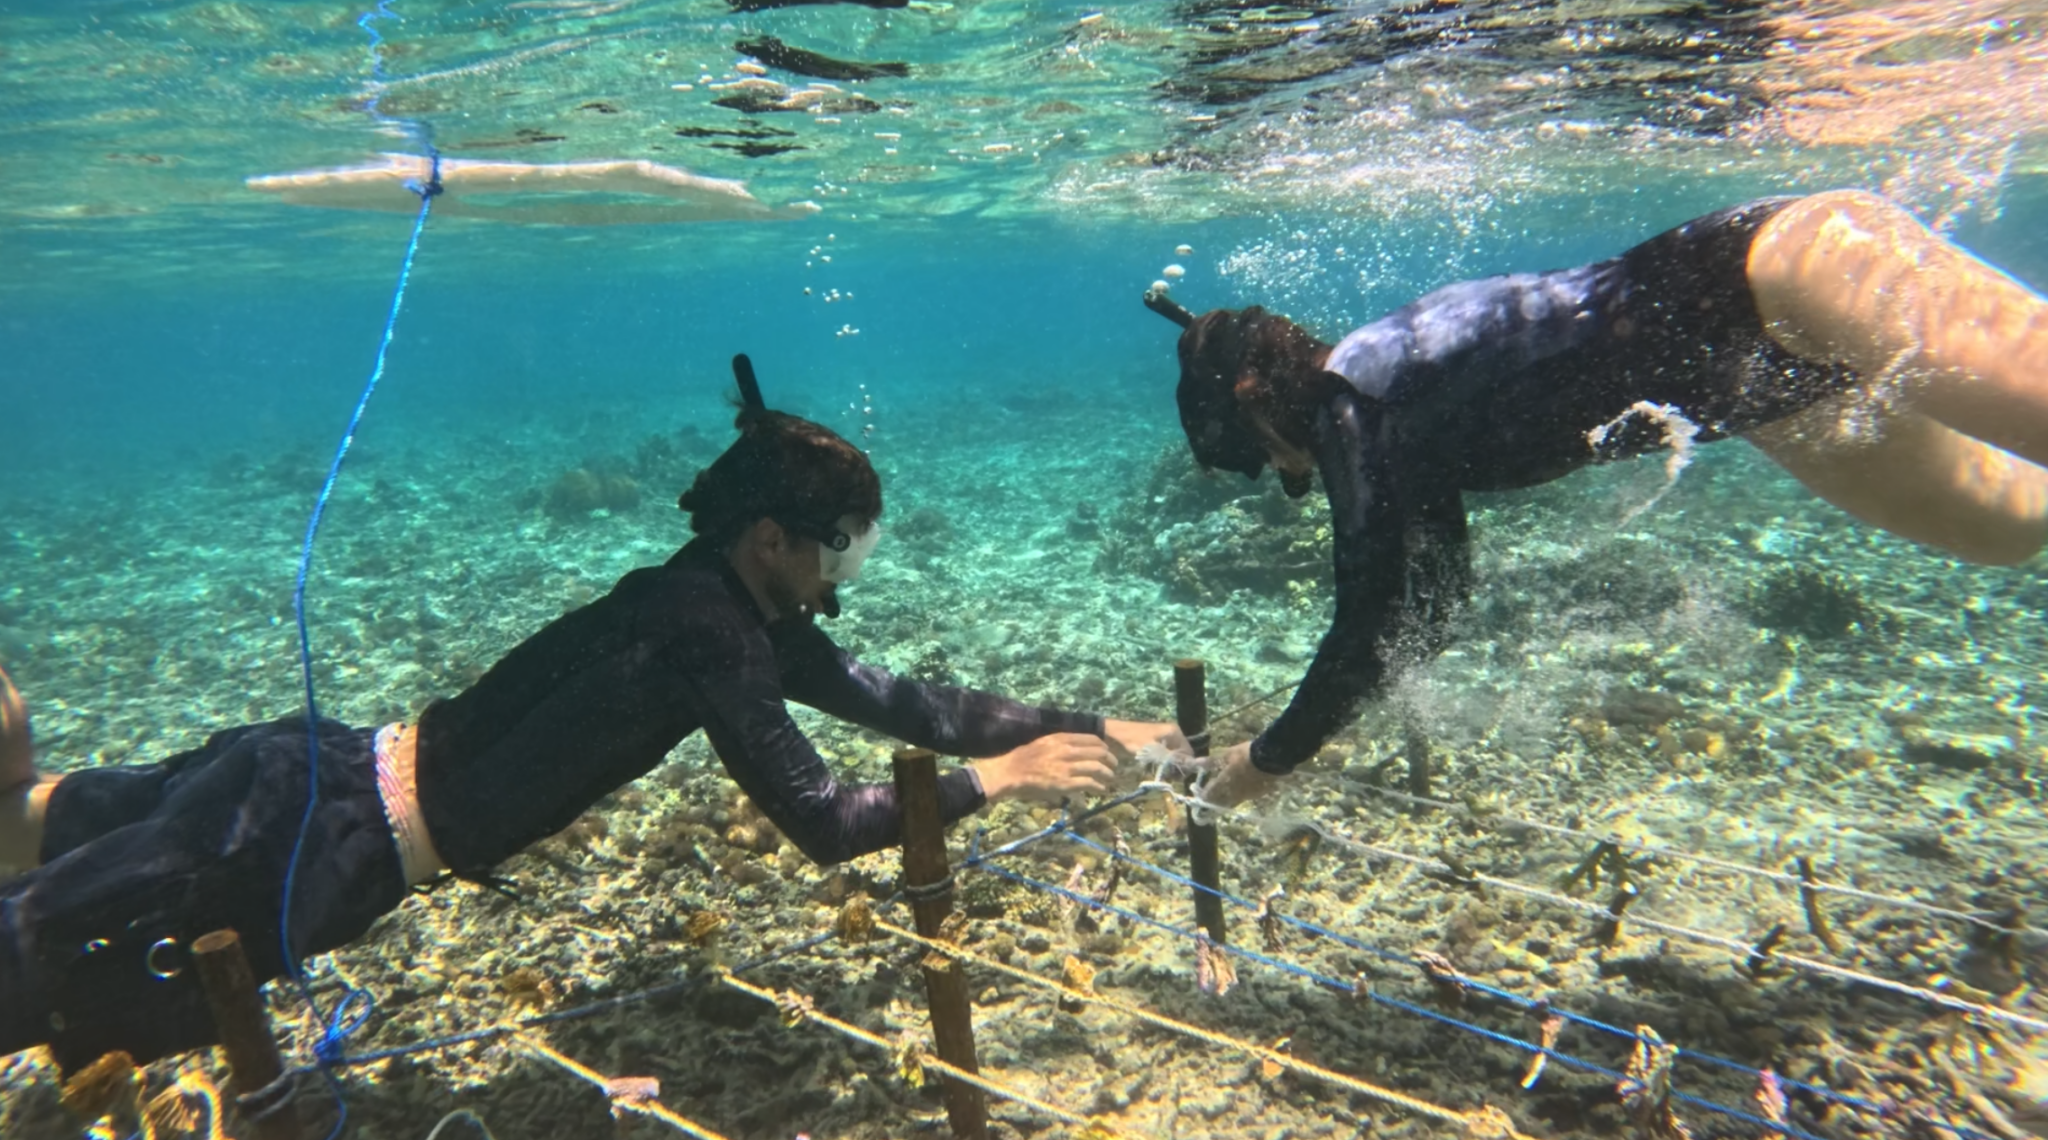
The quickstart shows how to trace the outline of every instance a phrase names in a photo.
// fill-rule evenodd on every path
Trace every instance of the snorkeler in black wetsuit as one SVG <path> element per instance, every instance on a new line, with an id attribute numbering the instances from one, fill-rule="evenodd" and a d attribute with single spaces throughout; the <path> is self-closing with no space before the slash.
<path id="1" fill-rule="evenodd" d="M 606 794 L 652 769 L 687 735 L 702 727 L 724 766 L 761 811 L 813 860 L 834 863 L 896 843 L 900 820 L 893 786 L 839 784 L 788 714 L 789 699 L 911 743 L 982 760 L 941 777 L 942 813 L 949 823 L 997 799 L 1102 790 L 1112 774 L 1108 740 L 1132 750 L 1170 728 L 1021 705 L 987 693 L 902 680 L 856 661 L 811 622 L 814 613 L 837 614 L 836 584 L 852 577 L 878 534 L 880 485 L 865 456 L 822 426 L 761 408 L 748 369 L 737 366 L 748 401 L 740 438 L 680 499 L 698 536 L 664 565 L 631 571 L 603 598 L 561 617 L 515 648 L 463 694 L 427 706 L 415 726 L 320 726 L 320 798 L 293 888 L 292 947 L 302 957 L 354 940 L 416 885 L 447 871 L 476 880 L 529 844 L 562 829 Z M 305 800 L 306 728 L 301 717 L 235 728 L 159 765 L 88 770 L 37 782 L 29 765 L 26 711 L 0 674 L 0 812 L 0 859 L 43 865 L 0 886 L 0 1055 L 47 1042 L 68 1070 L 117 1048 L 142 1061 L 216 1040 L 184 947 L 194 937 L 226 926 L 240 931 L 259 982 L 283 972 L 277 908 Z"/>
<path id="2" fill-rule="evenodd" d="M 1470 588 L 1462 491 L 1528 487 L 1594 463 L 1743 434 L 1823 497 L 1867 521 L 1975 561 L 2013 563 L 2031 556 L 2048 536 L 2048 378 L 2048 301 L 1929 232 L 1896 205 L 1870 194 L 1840 192 L 1755 202 L 1712 213 L 1592 266 L 1452 284 L 1357 330 L 1332 347 L 1259 307 L 1194 316 L 1158 292 L 1146 304 L 1181 324 L 1179 408 L 1191 449 L 1202 465 L 1255 476 L 1271 464 L 1291 496 L 1305 494 L 1319 471 L 1333 512 L 1337 615 L 1291 704 L 1257 739 L 1232 751 L 1206 796 L 1223 805 L 1256 795 L 1309 758 L 1384 687 L 1392 670 L 1441 648 L 1445 617 Z"/>

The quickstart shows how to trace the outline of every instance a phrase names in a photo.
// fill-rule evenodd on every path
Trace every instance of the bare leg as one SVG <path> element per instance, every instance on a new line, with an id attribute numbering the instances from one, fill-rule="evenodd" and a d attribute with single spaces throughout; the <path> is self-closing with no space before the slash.
<path id="1" fill-rule="evenodd" d="M 1818 494 L 1860 518 L 1975 561 L 2021 562 L 2043 543 L 2048 455 L 2048 300 L 1933 233 L 1895 203 L 1871 193 L 1840 190 L 1808 197 L 1779 213 L 1759 232 L 1750 250 L 1746 273 L 1760 313 L 1773 337 L 1797 355 L 1847 364 L 1866 378 L 1864 391 L 1750 435 L 1753 441 Z M 1853 433 L 1839 429 L 1852 413 L 1873 410 Z"/>
<path id="2" fill-rule="evenodd" d="M 1779 213 L 1759 232 L 1751 247 L 1746 272 L 1761 315 L 1774 338 L 1797 354 L 1847 363 L 1875 384 L 1895 391 L 1913 407 L 1962 432 L 2039 464 L 2048 464 L 2048 299 L 1933 233 L 1900 206 L 1874 194 L 1839 190 L 1806 198 Z"/>
<path id="3" fill-rule="evenodd" d="M 0 669 L 0 868 L 27 869 L 36 866 L 41 843 L 43 817 L 49 794 L 57 779 L 53 777 L 38 777 L 34 767 L 32 741 L 26 705 L 4 671 Z"/>
<path id="4" fill-rule="evenodd" d="M 1875 425 L 1853 395 L 1828 401 L 1749 433 L 1746 438 L 1816 494 L 1855 517 L 1886 530 L 1976 563 L 2011 565 L 2026 561 L 2048 541 L 2048 471 L 1912 411 L 1878 412 Z M 1853 434 L 1842 425 L 1853 419 L 1857 426 Z"/>

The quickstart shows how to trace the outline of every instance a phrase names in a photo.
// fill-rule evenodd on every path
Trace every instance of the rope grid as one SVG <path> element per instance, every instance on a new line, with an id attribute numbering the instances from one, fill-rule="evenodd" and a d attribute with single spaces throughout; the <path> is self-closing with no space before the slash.
<path id="1" fill-rule="evenodd" d="M 1096 1004 L 1213 1045 L 1238 1050 L 1265 1062 L 1308 1075 L 1419 1115 L 1457 1125 L 1480 1134 L 1516 1138 L 1523 1137 L 1499 1110 L 1487 1107 L 1467 1113 L 1445 1108 L 1424 1100 L 1295 1058 L 1274 1048 L 1217 1033 L 1116 998 L 1057 982 L 965 949 L 955 943 L 932 939 L 879 919 L 876 929 L 959 961 L 971 962 L 1041 988 L 1051 990 L 1071 1001 Z"/>
<path id="2" fill-rule="evenodd" d="M 2048 1020 L 1964 999 L 1931 988 L 1916 986 L 1807 957 L 1773 950 L 1769 960 L 1822 976 L 1883 989 L 1920 999 L 1941 1008 L 2008 1023 L 2037 1031 L 2048 1030 Z M 1410 854 L 1317 828 L 1327 839 L 1375 857 L 1384 858 L 1459 876 L 1470 881 L 1604 918 L 1616 917 L 1608 906 L 1505 878 L 1453 867 L 1439 859 Z M 1755 943 L 1632 915 L 1624 921 L 1633 926 L 1677 937 L 1727 953 L 1745 963 L 1758 956 Z"/>
<path id="3" fill-rule="evenodd" d="M 1474 812 L 1466 804 L 1364 784 L 1354 784 L 1361 790 L 1405 804 L 1450 810 L 1470 821 L 1503 829 L 1525 829 L 1576 840 L 1610 844 L 1626 852 L 1688 862 L 1799 888 L 1917 912 L 1972 925 L 1996 934 L 2012 935 L 2024 932 L 2001 924 L 1982 915 L 1948 908 L 1906 897 L 1889 895 L 1842 884 L 1831 883 L 1765 867 L 1754 866 L 1656 843 L 1512 816 Z"/>
<path id="4" fill-rule="evenodd" d="M 1629 1075 L 1600 1064 L 1543 1046 L 1324 974 L 1298 964 L 1232 944 L 1215 944 L 1197 929 L 1175 926 L 1049 883 L 990 865 L 980 868 L 1033 889 L 1051 893 L 1135 924 L 1147 926 L 1305 979 L 1337 992 L 1441 1024 L 1528 1053 L 1541 1055 L 1545 1058 L 1623 1084 Z M 1752 1113 L 1673 1090 L 1669 1098 L 1803 1140 L 1824 1139 L 1792 1126 L 1773 1122 Z M 1236 1042 L 1237 1047 L 1257 1049 L 1248 1042 Z"/>
<path id="5" fill-rule="evenodd" d="M 1192 809 L 1205 807 L 1219 814 L 1227 811 L 1152 780 L 1134 792 L 985 852 L 978 834 L 960 869 L 978 869 L 1136 924 L 1152 927 L 1190 940 L 1207 941 L 1202 932 L 1158 921 L 1069 889 L 994 866 L 992 861 L 1056 835 L 1182 886 L 1210 894 L 1238 908 L 1267 913 L 1259 904 L 1207 886 L 1080 834 L 1080 823 L 1152 792 L 1159 792 Z M 1307 979 L 1340 992 L 1346 992 L 1601 1076 L 1620 1079 L 1625 1076 L 1597 1064 L 1376 993 L 1291 963 L 1233 945 L 1213 947 Z M 1921 999 L 1950 1012 L 2005 1022 L 2027 1029 L 2048 1028 L 2040 1019 L 1815 960 L 1773 952 L 1770 960 L 1836 980 L 1868 985 Z M 1361 842 L 1316 824 L 1318 834 L 1376 857 L 1392 858 L 1456 876 L 1453 881 L 1478 881 L 1609 919 L 1617 917 L 1605 906 L 1493 876 L 1480 875 L 1444 862 Z M 1787 1079 L 1728 1058 L 1690 1049 L 1673 1049 L 1673 1055 L 1750 1076 L 1761 1082 L 1805 1092 L 1822 1099 L 1869 1112 L 1892 1114 L 1897 1106 L 1814 1084 Z M 1508 1002 L 1528 1012 L 1540 1012 L 1626 1039 L 1640 1040 L 1636 1032 L 1454 974 L 1457 985 Z M 1271 912 L 1273 921 L 1384 959 L 1430 970 L 1419 958 L 1382 948 L 1289 915 Z M 1734 954 L 1745 964 L 1757 958 L 1756 945 L 1630 915 L 1625 921 L 1637 927 L 1688 938 Z M 1670 1097 L 1790 1136 L 1807 1136 L 1800 1129 L 1673 1090 Z M 1957 1135 L 1988 1140 L 1989 1134 L 1953 1127 Z"/>
<path id="6" fill-rule="evenodd" d="M 1261 910 L 1261 903 L 1198 884 L 1188 877 L 1081 834 L 1081 824 L 1160 792 L 1188 806 L 1202 801 L 1150 782 L 985 851 L 979 831 L 955 871 L 980 870 L 1133 924 L 1161 931 L 1307 980 L 1321 987 L 1467 1033 L 1531 1056 L 1631 1088 L 1632 1075 L 1555 1048 L 1551 1037 L 1540 1044 L 1407 1001 L 1281 958 L 1235 945 L 1215 945 L 1199 930 L 1174 925 L 996 864 L 1056 836 L 1182 887 L 1205 891 L 1241 910 Z M 1473 1135 L 1516 1136 L 1505 1116 L 1463 1114 L 1296 1059 L 1274 1049 L 1186 1024 L 1122 1000 L 1064 985 L 985 958 L 948 941 L 930 940 L 878 919 L 875 927 L 937 952 L 1158 1025 L 1331 1083 L 1416 1114 L 1458 1123 Z M 637 992 L 400 1046 L 299 1066 L 287 1076 L 364 1064 L 501 1037 L 537 1054 L 531 1030 L 632 1005 L 700 985 L 704 977 L 689 977 Z M 779 1005 L 807 1020 L 880 1048 L 897 1048 L 887 1040 L 818 1012 L 810 998 L 792 991 L 777 992 L 743 982 L 735 975 L 813 950 L 840 935 L 828 931 L 792 943 L 715 974 L 717 982 Z M 2035 1018 L 1825 963 L 1774 953 L 1771 959 L 1831 978 L 1922 998 L 1944 1010 L 2031 1028 L 2048 1027 Z M 1319 826 L 1318 834 L 1370 857 L 1392 859 L 1493 886 L 1606 918 L 1612 914 L 1599 904 L 1362 841 Z M 1731 1059 L 1687 1048 L 1670 1047 L 1670 1056 L 1707 1065 L 1886 1118 L 1897 1114 L 1899 1105 L 1775 1075 Z M 1641 1033 L 1452 973 L 1455 986 L 1504 1002 L 1526 1013 L 1547 1015 L 1640 1045 Z M 920 1054 L 920 1063 L 1056 1120 L 1094 1130 L 1091 1135 L 1114 1135 L 1103 1123 Z M 1388 961 L 1430 971 L 1422 960 L 1284 913 L 1267 912 L 1276 923 Z M 1706 1110 L 1763 1130 L 1803 1140 L 1821 1138 L 1793 1124 L 1670 1088 L 1669 1101 Z M 1624 920 L 1635 927 L 1685 937 L 1750 961 L 1756 949 L 1748 943 L 1631 915 Z M 1947 1130 L 1966 1140 L 1995 1140 L 1990 1134 L 1952 1125 Z M 671 1125 L 687 1132 L 700 1127 L 678 1117 Z M 882 901 L 885 907 L 900 902 L 900 893 Z M 605 1077 L 577 1074 L 602 1085 Z M 1540 1065 L 1524 1087 L 1533 1087 Z"/>
<path id="7" fill-rule="evenodd" d="M 1722 950 L 1747 963 L 1762 958 L 1836 980 L 1863 984 L 1919 999 L 1942 1008 L 2038 1031 L 2048 1030 L 2048 1021 L 1926 987 L 1917 986 L 1793 954 L 1761 950 L 1757 943 L 1630 915 L 1627 923 Z M 1373 857 L 1392 860 L 1427 869 L 1438 877 L 1463 885 L 1481 884 L 1620 922 L 1622 918 L 1612 907 L 1536 886 L 1467 869 L 1434 857 L 1422 856 L 1359 840 L 1321 823 L 1305 824 L 1322 838 Z M 1971 919 L 1978 926 L 2008 935 L 2019 935 L 2027 932 L 1911 900 L 1842 887 L 1838 892 L 1946 917 Z M 1830 886 L 1819 881 L 1703 856 L 1690 856 L 1696 860 L 1754 872 L 1760 877 L 1780 879 L 1809 892 Z M 1155 790 L 1214 819 L 1234 810 L 1177 792 L 1163 782 L 1149 781 L 1140 790 Z M 1625 851 L 1629 841 L 1602 838 L 1586 832 L 1572 831 L 1575 836 L 1593 839 Z M 1387 793 L 1401 799 L 1456 808 L 1462 805 L 1399 793 Z M 1183 878 L 1182 883 L 1241 905 L 1250 905 Z M 1645 847 L 1646 853 L 1663 854 L 1665 849 Z M 1173 877 L 1175 873 L 1151 866 L 1151 870 Z M 1530 823 L 1546 830 L 1555 826 Z"/>
<path id="8" fill-rule="evenodd" d="M 1972 925 L 2001 936 L 2025 933 L 2021 929 L 2003 925 L 1981 914 L 1955 910 L 1911 898 L 1880 893 L 1724 859 L 1661 844 L 1503 814 L 1478 812 L 1459 802 L 1356 782 L 1349 785 L 1380 797 L 1415 806 L 1424 806 L 1451 811 L 1474 823 L 1505 828 L 1521 828 L 1577 840 L 1611 844 L 1625 851 L 1688 862 L 1797 887 L 1803 890 L 1836 895 L 1923 913 Z M 1210 719 L 1219 724 L 1300 686 L 1299 680 L 1260 694 Z M 1158 784 L 1164 790 L 1171 792 L 1172 788 Z"/>
<path id="9" fill-rule="evenodd" d="M 887 1039 L 817 1010 L 811 996 L 793 990 L 775 991 L 754 985 L 724 973 L 719 979 L 722 984 L 775 1005 L 782 1014 L 786 1024 L 793 1025 L 808 1021 L 833 1030 L 851 1038 L 893 1052 L 899 1047 Z M 935 1070 L 996 1096 L 1018 1103 L 1061 1122 L 1108 1131 L 1101 1123 L 1082 1115 L 1038 1099 L 983 1075 L 961 1069 L 913 1045 L 912 1049 L 918 1068 Z"/>

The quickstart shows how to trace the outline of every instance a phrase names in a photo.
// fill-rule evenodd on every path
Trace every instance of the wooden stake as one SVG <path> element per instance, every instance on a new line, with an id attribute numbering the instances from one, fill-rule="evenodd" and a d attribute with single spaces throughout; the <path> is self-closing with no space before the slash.
<path id="1" fill-rule="evenodd" d="M 283 1072 L 282 1060 L 265 1015 L 251 970 L 236 930 L 221 929 L 202 936 L 191 944 L 192 956 L 232 1071 L 227 1092 L 239 1107 L 241 1097 L 270 1088 Z M 300 1135 L 295 1108 L 288 1101 L 249 1121 L 256 1140 L 295 1140 Z"/>
<path id="2" fill-rule="evenodd" d="M 945 844 L 935 754 L 927 749 L 903 749 L 893 755 L 893 766 L 903 831 L 903 891 L 911 901 L 917 931 L 925 938 L 940 939 L 946 919 L 952 914 L 953 882 Z M 927 955 L 923 969 L 936 1051 L 940 1059 L 962 1070 L 979 1073 L 965 968 L 956 961 L 933 961 L 936 955 Z M 984 1140 L 987 1133 L 987 1106 L 982 1089 L 948 1075 L 942 1078 L 945 1104 L 953 1135 L 961 1140 Z"/>
<path id="3" fill-rule="evenodd" d="M 1222 897 L 1210 891 L 1220 891 L 1220 859 L 1217 830 L 1214 824 L 1197 824 L 1191 811 L 1189 818 L 1190 879 L 1211 890 L 1194 890 L 1194 904 L 1197 923 L 1218 945 L 1226 942 L 1225 910 Z M 1197 659 L 1182 659 L 1175 662 L 1174 673 L 1177 723 L 1181 732 L 1189 741 L 1197 758 L 1209 755 L 1205 662 Z"/>

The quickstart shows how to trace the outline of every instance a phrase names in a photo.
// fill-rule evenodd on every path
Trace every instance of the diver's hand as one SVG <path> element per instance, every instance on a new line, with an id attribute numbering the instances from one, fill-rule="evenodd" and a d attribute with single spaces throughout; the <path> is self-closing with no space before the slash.
<path id="1" fill-rule="evenodd" d="M 1129 762 L 1142 748 L 1154 743 L 1163 743 L 1172 751 L 1178 743 L 1180 748 L 1186 748 L 1185 738 L 1181 737 L 1175 725 L 1164 722 L 1139 722 L 1105 719 L 1102 738 L 1119 763 Z"/>
<path id="2" fill-rule="evenodd" d="M 1217 774 L 1201 787 L 1201 800 L 1219 807 L 1231 807 L 1244 802 L 1261 798 L 1278 787 L 1285 777 L 1273 775 L 1254 767 L 1250 761 L 1250 743 L 1246 742 L 1233 746 L 1224 754 Z"/>
<path id="3" fill-rule="evenodd" d="M 1004 755 L 972 762 L 990 804 L 1012 798 L 1054 803 L 1071 795 L 1093 795 L 1110 791 L 1116 760 L 1102 739 L 1085 733 L 1058 733 L 1042 737 Z"/>

